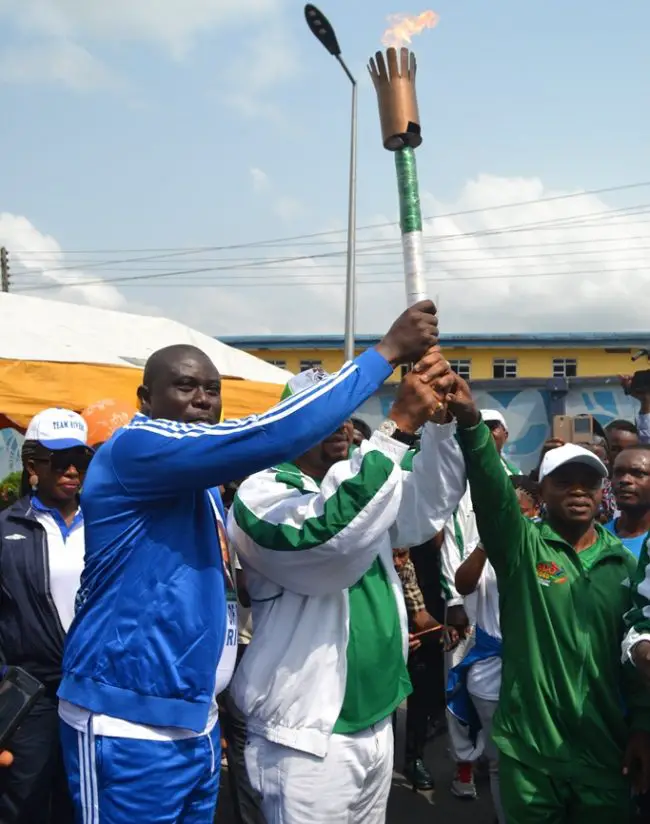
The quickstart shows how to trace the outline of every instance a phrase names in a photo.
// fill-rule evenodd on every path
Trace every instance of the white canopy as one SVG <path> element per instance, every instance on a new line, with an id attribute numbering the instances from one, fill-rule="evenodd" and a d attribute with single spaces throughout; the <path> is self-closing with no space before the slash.
<path id="1" fill-rule="evenodd" d="M 142 368 L 149 355 L 165 346 L 184 343 L 197 346 L 211 358 L 223 376 L 273 384 L 285 384 L 292 374 L 173 320 L 133 314 L 9 293 L 0 293 L 0 359 L 98 364 Z"/>

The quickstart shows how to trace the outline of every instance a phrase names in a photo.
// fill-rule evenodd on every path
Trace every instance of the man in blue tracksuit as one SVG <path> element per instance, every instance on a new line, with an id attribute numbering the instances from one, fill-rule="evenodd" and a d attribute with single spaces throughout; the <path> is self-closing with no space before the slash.
<path id="1" fill-rule="evenodd" d="M 216 487 L 299 455 L 332 432 L 388 378 L 397 364 L 417 361 L 438 340 L 434 305 L 425 301 L 401 315 L 381 343 L 312 388 L 286 400 L 262 416 L 220 423 L 220 375 L 206 355 L 193 347 L 177 346 L 158 351 L 148 360 L 139 394 L 142 412 L 99 450 L 87 475 L 82 500 L 86 529 L 86 559 L 77 600 L 77 613 L 68 636 L 59 695 L 64 754 L 78 820 L 84 824 L 194 824 L 211 822 L 217 797 L 220 747 L 215 694 L 225 689 L 234 668 L 237 648 L 236 604 L 223 522 L 223 507 Z"/>

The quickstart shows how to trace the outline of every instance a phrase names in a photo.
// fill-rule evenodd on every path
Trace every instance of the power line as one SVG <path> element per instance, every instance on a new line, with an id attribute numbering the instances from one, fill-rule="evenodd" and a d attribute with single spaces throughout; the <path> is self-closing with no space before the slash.
<path id="1" fill-rule="evenodd" d="M 181 255 L 199 251 L 223 251 L 247 248 L 271 246 L 344 233 L 347 229 L 339 229 L 266 240 L 219 246 L 179 247 L 134 249 L 61 250 L 60 254 L 106 254 L 165 253 Z M 613 186 L 540 198 L 501 204 L 434 215 L 423 218 L 425 222 L 447 218 L 457 217 L 526 206 L 635 189 L 650 186 L 650 180 L 635 183 Z M 357 227 L 357 232 L 399 226 L 398 220 Z M 42 254 L 35 250 L 25 250 L 20 254 Z M 342 241 L 332 241 L 337 243 Z"/>
<path id="2" fill-rule="evenodd" d="M 87 285 L 110 284 L 161 279 L 170 277 L 221 271 L 235 271 L 254 268 L 270 268 L 280 264 L 304 262 L 341 256 L 345 251 L 335 251 L 308 255 L 287 256 L 280 258 L 263 258 L 253 262 L 245 263 L 239 262 L 234 264 L 231 262 L 226 265 L 201 267 L 190 269 L 182 269 L 164 272 L 153 272 L 109 279 L 101 278 L 92 280 L 78 281 L 76 285 Z M 436 240 L 462 237 L 484 237 L 507 233 L 545 229 L 554 229 L 567 227 L 578 228 L 574 222 L 590 220 L 596 217 L 619 215 L 622 209 L 614 209 L 563 218 L 558 218 L 530 223 L 517 224 L 513 226 L 482 230 L 445 236 L 438 236 Z M 39 286 L 25 286 L 20 292 L 61 288 L 58 283 Z M 58 268 L 41 270 L 41 274 L 47 275 L 57 271 L 67 271 L 78 267 L 60 267 Z M 626 207 L 623 211 L 631 209 L 640 209 L 644 212 L 650 210 L 650 205 L 643 204 L 632 207 Z M 378 249 L 386 248 L 386 244 L 379 244 Z M 390 241 L 389 246 L 394 245 L 394 241 Z M 617 225 L 608 222 L 608 226 Z"/>
<path id="3" fill-rule="evenodd" d="M 645 268 L 619 269 L 615 271 L 611 269 L 597 270 L 533 273 L 521 275 L 515 274 L 473 275 L 461 277 L 448 276 L 427 278 L 427 283 L 445 283 L 452 282 L 461 285 L 468 281 L 525 280 L 536 278 L 563 277 L 579 275 L 597 276 L 618 274 L 628 272 L 640 273 L 645 271 L 650 278 L 650 266 Z M 174 288 L 213 288 L 217 289 L 228 288 L 261 288 L 259 281 L 242 283 L 238 281 L 234 282 L 218 282 L 214 283 L 207 282 L 176 282 L 154 287 L 163 289 Z M 341 279 L 315 282 L 307 281 L 302 282 L 270 281 L 264 283 L 264 287 L 293 288 L 297 286 L 306 287 L 340 287 L 342 283 Z M 404 277 L 376 280 L 357 280 L 358 285 L 369 286 L 379 286 L 404 283 Z M 81 287 L 89 285 L 83 282 L 69 282 L 64 284 L 57 284 L 57 288 L 70 288 Z M 125 283 L 124 288 L 136 285 L 129 283 Z"/>
<path id="4" fill-rule="evenodd" d="M 434 265 L 440 265 L 462 263 L 476 263 L 482 266 L 503 261 L 542 260 L 571 257 L 579 257 L 614 254 L 617 250 L 588 249 L 552 252 L 539 252 L 527 254 L 501 255 L 491 254 L 501 249 L 474 249 L 464 251 L 484 252 L 483 257 L 461 257 L 450 259 L 446 256 L 458 250 L 425 251 L 425 262 Z M 361 252 L 358 256 L 381 257 L 381 261 L 367 260 L 358 261 L 357 267 L 374 269 L 381 266 L 396 267 L 390 262 L 384 262 L 384 258 L 390 257 L 401 258 L 402 251 L 388 251 L 379 252 Z M 344 261 L 339 262 L 316 264 L 308 268 L 311 273 L 334 269 L 344 271 Z M 22 282 L 26 279 L 37 279 L 53 270 L 34 270 L 26 269 L 17 273 Z M 254 262 L 243 261 L 237 265 L 237 271 L 258 270 L 263 267 L 272 272 L 277 264 L 264 267 Z M 645 262 L 646 258 L 633 258 L 617 255 L 616 262 Z M 625 245 L 624 250 L 632 252 L 641 252 L 650 251 L 650 246 L 637 246 L 629 248 Z M 178 272 L 186 274 L 196 273 L 197 269 L 185 269 Z M 116 270 L 124 273 L 140 271 L 136 269 Z M 151 272 L 151 274 L 167 275 L 166 266 L 161 273 Z M 219 258 L 213 261 L 207 260 L 203 262 L 219 262 Z M 110 283 L 111 279 L 103 279 L 103 282 Z M 524 264 L 528 266 L 544 264 Z M 284 270 L 282 266 L 278 266 L 278 270 Z M 230 271 L 232 267 L 229 267 L 223 271 Z M 642 239 L 648 240 L 648 236 Z"/>
<path id="5" fill-rule="evenodd" d="M 498 273 L 486 275 L 447 276 L 426 278 L 428 283 L 439 283 L 452 282 L 461 285 L 467 281 L 523 280 L 556 277 L 594 276 L 620 274 L 631 272 L 638 274 L 645 273 L 650 274 L 650 266 L 641 267 L 592 270 L 572 270 L 560 272 L 545 272 L 522 274 L 506 274 Z M 228 282 L 224 281 L 213 282 L 209 281 L 198 282 L 188 281 L 167 283 L 160 287 L 155 284 L 145 284 L 152 288 L 242 288 L 285 287 L 305 286 L 314 287 L 341 286 L 342 280 L 298 281 L 275 280 L 266 278 L 261 285 L 258 279 L 251 283 L 249 275 L 245 283 L 240 280 Z M 359 279 L 358 284 L 380 286 L 390 284 L 403 283 L 403 277 L 377 279 Z M 70 288 L 87 286 L 85 282 L 70 282 L 55 284 L 55 288 Z M 126 282 L 125 287 L 135 285 Z M 33 291 L 40 291 L 38 287 Z"/>
<path id="6" fill-rule="evenodd" d="M 446 235 L 429 235 L 424 239 L 427 244 L 439 243 L 441 241 L 453 241 L 466 237 L 483 237 L 521 231 L 561 228 L 565 226 L 576 228 L 591 228 L 599 223 L 592 222 L 595 217 L 605 221 L 610 217 L 625 215 L 646 214 L 650 212 L 650 204 L 639 204 L 632 206 L 546 220 L 503 227 L 476 230 L 469 232 Z M 106 269 L 115 265 L 146 262 L 191 253 L 190 251 L 168 256 L 161 254 L 143 258 L 135 258 L 106 261 L 92 262 L 85 264 L 77 263 L 70 265 L 42 268 L 41 272 L 69 271 L 84 268 Z M 345 249 L 336 251 L 310 255 L 299 255 L 292 258 L 297 261 L 345 255 Z M 391 247 L 401 242 L 399 238 L 392 240 L 383 240 L 374 249 L 382 250 Z M 272 258 L 252 258 L 247 262 L 258 262 L 262 265 L 278 262 Z M 368 253 L 373 250 L 362 250 L 358 253 Z M 279 262 L 286 262 L 290 259 L 286 257 Z M 609 226 L 621 224 L 609 222 Z M 232 262 L 233 259 L 227 259 L 223 262 Z M 624 225 L 631 225 L 628 220 Z"/>

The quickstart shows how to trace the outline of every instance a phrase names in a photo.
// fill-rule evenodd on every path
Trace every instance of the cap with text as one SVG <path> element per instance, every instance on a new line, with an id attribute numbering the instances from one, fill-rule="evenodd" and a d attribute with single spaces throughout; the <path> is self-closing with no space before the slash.
<path id="1" fill-rule="evenodd" d="M 55 451 L 79 447 L 87 447 L 88 433 L 88 427 L 82 416 L 71 410 L 60 408 L 49 408 L 37 414 L 31 421 L 26 432 L 25 439 L 29 441 L 37 441 L 48 449 Z"/>
<path id="2" fill-rule="evenodd" d="M 539 472 L 539 481 L 550 475 L 561 467 L 570 464 L 580 464 L 588 466 L 594 470 L 604 479 L 608 476 L 607 468 L 597 455 L 585 448 L 574 444 L 564 444 L 566 445 L 549 450 L 544 457 L 541 464 Z"/>

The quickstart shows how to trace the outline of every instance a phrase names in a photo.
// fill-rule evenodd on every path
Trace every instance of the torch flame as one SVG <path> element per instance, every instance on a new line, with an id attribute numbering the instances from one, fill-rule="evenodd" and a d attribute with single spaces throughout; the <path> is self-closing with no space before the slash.
<path id="1" fill-rule="evenodd" d="M 439 23 L 439 16 L 436 12 L 429 10 L 418 15 L 396 14 L 389 15 L 387 19 L 391 25 L 384 33 L 382 39 L 382 44 L 388 48 L 401 48 L 411 43 L 412 37 L 420 33 L 426 28 L 432 29 Z"/>

